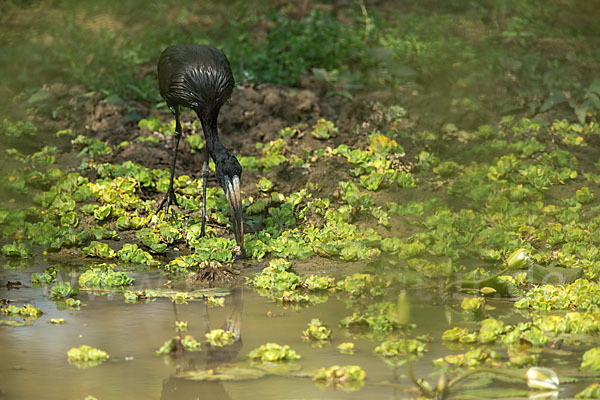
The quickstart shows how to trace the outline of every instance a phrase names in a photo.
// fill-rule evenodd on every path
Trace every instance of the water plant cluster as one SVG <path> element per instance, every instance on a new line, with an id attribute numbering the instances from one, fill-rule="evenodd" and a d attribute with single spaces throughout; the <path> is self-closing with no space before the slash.
<path id="1" fill-rule="evenodd" d="M 494 350 L 479 348 L 438 360 L 434 365 L 450 368 L 497 365 L 536 366 L 540 356 L 520 348 L 524 342 L 541 349 L 567 334 L 598 331 L 597 280 L 600 263 L 597 229 L 600 207 L 595 205 L 599 166 L 585 159 L 588 143 L 600 135 L 600 127 L 594 120 L 584 125 L 562 121 L 547 123 L 525 119 L 505 118 L 496 126 L 483 126 L 471 132 L 446 125 L 444 132 L 423 134 L 423 149 L 410 171 L 398 169 L 398 158 L 405 155 L 397 131 L 373 132 L 361 146 L 324 146 L 298 157 L 291 149 L 291 138 L 286 135 L 261 147 L 261 156 L 240 156 L 243 167 L 262 175 L 257 184 L 257 197 L 246 198 L 243 205 L 249 220 L 260 222 L 262 229 L 246 234 L 247 256 L 258 261 L 269 257 L 269 265 L 248 281 L 260 293 L 282 304 L 307 305 L 325 301 L 335 291 L 355 310 L 339 321 L 339 327 L 385 340 L 374 351 L 386 359 L 425 352 L 427 340 L 387 338 L 407 326 L 399 320 L 397 302 L 385 300 L 401 286 L 423 287 L 435 282 L 447 295 L 462 288 L 472 295 L 461 300 L 462 314 L 483 317 L 491 314 L 486 304 L 491 296 L 519 298 L 514 308 L 529 311 L 524 322 L 514 325 L 492 318 L 480 319 L 478 330 L 456 327 L 442 334 L 443 342 L 500 347 Z M 55 158 L 44 158 L 47 148 L 29 158 L 17 157 L 20 166 L 2 179 L 2 186 L 15 196 L 26 193 L 34 203 L 25 209 L 3 207 L 0 211 L 4 256 L 22 260 L 41 250 L 47 254 L 75 249 L 82 256 L 99 261 L 78 277 L 79 288 L 127 289 L 135 281 L 115 266 L 140 265 L 157 268 L 174 277 L 184 277 L 207 268 L 222 269 L 232 266 L 234 241 L 226 236 L 229 210 L 222 191 L 210 187 L 207 202 L 209 224 L 207 237 L 200 237 L 201 180 L 184 175 L 175 179 L 176 194 L 183 213 L 175 219 L 153 214 L 153 202 L 147 196 L 166 192 L 169 172 L 149 169 L 129 161 L 119 164 L 97 161 L 89 155 L 95 151 L 80 151 L 80 165 L 72 171 L 55 167 Z M 328 198 L 317 194 L 320 185 L 311 183 L 293 193 L 276 192 L 268 176 L 273 167 L 301 168 L 333 158 L 349 163 L 348 176 Z M 326 275 L 305 275 L 294 272 L 293 261 L 311 257 L 370 262 L 368 269 L 379 273 L 357 273 L 338 280 Z M 76 301 L 77 288 L 64 281 L 51 286 L 51 297 Z M 316 319 L 303 334 L 309 340 L 325 341 L 330 331 Z M 460 137 L 451 154 L 428 146 L 445 135 Z M 123 291 L 126 301 L 151 300 L 159 296 L 155 291 Z M 423 200 L 396 201 L 397 197 L 425 190 L 436 190 L 440 195 Z M 50 286 L 56 277 L 55 269 L 32 275 L 32 283 Z M 173 301 L 184 303 L 195 297 L 184 292 L 171 293 Z M 180 339 L 184 349 L 201 348 L 191 336 Z M 566 315 L 537 315 L 535 310 L 570 310 Z M 472 158 L 469 163 L 454 161 L 457 149 Z M 410 226 L 408 235 L 391 227 Z M 208 341 L 217 346 L 220 340 L 216 332 Z M 169 343 L 160 353 L 168 353 L 176 345 Z M 454 206 L 440 198 L 456 199 Z M 560 282 L 543 284 L 554 276 Z M 171 252 L 176 246 L 181 255 Z"/>

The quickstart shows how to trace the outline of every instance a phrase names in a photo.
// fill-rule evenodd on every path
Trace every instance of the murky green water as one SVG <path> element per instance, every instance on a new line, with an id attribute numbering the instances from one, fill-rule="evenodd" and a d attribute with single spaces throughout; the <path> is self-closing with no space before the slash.
<path id="1" fill-rule="evenodd" d="M 4 270 L 0 271 L 0 298 L 8 298 L 18 303 L 30 303 L 44 311 L 43 316 L 22 328 L 0 327 L 0 392 L 5 398 L 16 399 L 43 398 L 47 399 L 82 398 L 90 394 L 100 399 L 120 398 L 143 399 L 149 398 L 180 399 L 210 398 L 214 399 L 349 398 L 362 398 L 387 399 L 400 389 L 375 384 L 356 393 L 324 391 L 316 387 L 310 378 L 269 376 L 263 379 L 224 383 L 188 381 L 175 377 L 177 370 L 212 369 L 224 363 L 246 363 L 246 353 L 266 342 L 288 344 L 302 356 L 298 363 L 303 371 L 310 372 L 323 366 L 353 364 L 360 365 L 367 373 L 369 383 L 393 381 L 392 371 L 372 353 L 376 342 L 364 339 L 354 339 L 336 325 L 340 318 L 352 312 L 333 296 L 325 303 L 295 310 L 282 307 L 246 288 L 233 289 L 233 294 L 226 297 L 225 307 L 208 308 L 203 300 L 176 305 L 166 298 L 145 304 L 125 304 L 121 295 L 101 296 L 89 293 L 80 293 L 79 297 L 84 305 L 79 311 L 59 311 L 44 289 L 27 287 L 8 291 L 6 281 L 19 281 L 30 287 L 30 273 L 43 271 L 43 264 L 23 271 Z M 207 330 L 220 328 L 235 311 L 242 311 L 241 344 L 179 358 L 160 357 L 154 354 L 163 342 L 174 335 L 174 321 L 179 320 L 188 321 L 189 333 L 200 340 Z M 79 369 L 66 363 L 67 350 L 85 343 L 110 353 L 110 359 L 98 368 Z M 312 318 L 319 318 L 333 328 L 333 340 L 321 348 L 314 348 L 300 339 L 301 333 Z M 441 328 L 438 323 L 444 320 L 440 307 L 423 304 L 417 307 L 416 320 L 420 330 L 427 332 Z M 158 274 L 134 274 L 137 287 L 161 287 L 167 280 Z M 358 350 L 353 357 L 341 354 L 335 349 L 339 343 L 353 340 Z M 51 318 L 64 318 L 66 324 L 55 326 L 49 322 Z M 69 280 L 64 272 L 61 278 Z"/>
<path id="2" fill-rule="evenodd" d="M 247 287 L 229 288 L 224 307 L 208 308 L 204 301 L 191 301 L 187 304 L 175 304 L 168 299 L 161 299 L 148 303 L 126 304 L 121 295 L 103 296 L 90 293 L 79 293 L 83 305 L 79 311 L 59 310 L 44 288 L 30 288 L 31 272 L 42 272 L 48 265 L 41 263 L 22 270 L 4 269 L 0 271 L 0 297 L 35 305 L 45 313 L 26 327 L 0 327 L 0 398 L 15 399 L 84 399 L 88 394 L 100 399 L 299 399 L 340 398 L 399 399 L 417 395 L 402 366 L 395 371 L 372 352 L 383 339 L 336 327 L 338 322 L 353 311 L 335 294 L 331 294 L 327 302 L 304 308 L 286 308 L 258 295 Z M 178 373 L 215 369 L 229 365 L 251 365 L 246 356 L 247 352 L 267 342 L 288 344 L 303 357 L 297 361 L 300 373 L 311 373 L 322 366 L 341 365 L 360 365 L 367 373 L 366 385 L 359 391 L 349 392 L 316 386 L 309 377 L 268 375 L 260 379 L 222 382 L 196 382 L 177 377 Z M 464 348 L 451 350 L 440 342 L 441 333 L 452 325 L 477 326 L 476 322 L 465 319 L 458 309 L 440 303 L 437 294 L 431 290 L 411 294 L 412 320 L 417 327 L 410 335 L 431 334 L 433 339 L 425 356 L 413 364 L 415 375 L 435 383 L 438 376 L 431 376 L 433 359 L 466 350 Z M 162 357 L 154 354 L 164 341 L 174 336 L 174 324 L 176 320 L 188 321 L 189 333 L 202 342 L 206 331 L 224 327 L 226 321 L 241 314 L 241 341 L 231 346 L 203 350 L 182 356 Z M 67 350 L 85 343 L 110 353 L 110 359 L 99 367 L 80 369 L 67 363 Z M 301 340 L 301 332 L 312 318 L 319 318 L 333 330 L 332 341 L 320 348 Z M 158 273 L 129 273 L 137 279 L 135 288 L 161 288 L 168 281 Z M 556 369 L 566 375 L 575 374 L 567 365 L 568 354 L 550 350 L 545 357 L 555 359 Z M 512 312 L 512 304 L 492 302 L 497 316 L 515 323 L 520 317 Z M 526 393 L 525 385 L 489 380 L 478 385 L 491 388 L 501 385 L 521 395 Z M 352 356 L 339 353 L 335 346 L 348 341 L 355 342 L 356 352 Z M 6 282 L 21 281 L 26 287 L 19 289 L 7 289 Z M 69 280 L 69 268 L 63 266 L 58 279 Z M 55 326 L 49 322 L 51 318 L 64 318 L 66 324 Z"/>

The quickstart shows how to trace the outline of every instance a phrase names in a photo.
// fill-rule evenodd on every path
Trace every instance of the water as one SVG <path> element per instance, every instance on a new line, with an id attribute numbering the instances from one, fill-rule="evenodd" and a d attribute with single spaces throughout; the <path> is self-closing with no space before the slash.
<path id="1" fill-rule="evenodd" d="M 45 312 L 29 326 L 19 327 L 0 326 L 0 398 L 19 400 L 36 398 L 53 399 L 83 399 L 90 394 L 99 399 L 192 399 L 208 398 L 216 400 L 237 399 L 401 399 L 417 395 L 418 391 L 408 378 L 405 366 L 398 367 L 395 371 L 372 351 L 387 337 L 373 335 L 366 331 L 347 330 L 336 326 L 340 320 L 354 311 L 345 304 L 343 295 L 330 294 L 326 302 L 307 307 L 285 307 L 259 295 L 247 286 L 225 288 L 231 292 L 225 298 L 225 307 L 208 308 L 204 301 L 191 301 L 187 304 L 175 304 L 165 297 L 149 303 L 124 303 L 122 295 L 102 296 L 82 291 L 78 296 L 84 306 L 78 311 L 58 310 L 47 289 L 31 287 L 31 273 L 43 271 L 49 264 L 45 262 L 37 262 L 25 268 L 0 270 L 0 298 L 7 298 L 19 305 L 30 303 Z M 463 353 L 476 347 L 443 344 L 440 339 L 444 331 L 456 325 L 477 329 L 478 323 L 463 314 L 455 301 L 443 304 L 432 289 L 416 292 L 409 292 L 411 307 L 411 322 L 417 325 L 410 337 L 427 334 L 432 338 L 423 357 L 413 363 L 414 375 L 435 385 L 438 377 L 432 365 L 433 360 L 449 354 Z M 195 371 L 218 370 L 232 365 L 248 368 L 253 364 L 245 356 L 252 350 L 268 342 L 287 344 L 303 358 L 296 361 L 298 370 L 293 374 L 235 381 L 211 382 L 186 380 L 178 376 Z M 201 352 L 189 352 L 179 356 L 158 356 L 154 353 L 167 340 L 175 335 L 174 324 L 176 320 L 188 322 L 188 334 L 203 342 L 205 333 L 212 329 L 226 328 L 226 321 L 238 318 L 241 340 L 234 345 L 211 349 L 204 343 Z M 366 373 L 367 379 L 360 391 L 350 392 L 314 384 L 310 376 L 316 369 L 336 365 L 359 365 Z M 67 362 L 67 350 L 85 344 L 107 351 L 111 358 L 98 366 L 81 370 Z M 331 342 L 321 347 L 315 347 L 301 339 L 302 332 L 312 318 L 320 318 L 333 332 Z M 547 360 L 553 359 L 553 367 L 562 379 L 578 374 L 572 366 L 579 362 L 573 353 L 550 349 L 541 355 Z M 149 288 L 164 288 L 168 280 L 159 272 L 129 272 L 137 280 L 134 289 Z M 522 319 L 509 302 L 491 302 L 495 317 L 514 324 Z M 494 381 L 488 378 L 475 387 L 493 389 L 503 388 L 523 397 L 528 391 L 523 383 Z M 82 269 L 73 265 L 52 263 L 59 271 L 59 280 L 74 281 Z M 346 355 L 337 351 L 336 346 L 349 340 L 355 344 L 355 355 Z M 587 385 L 566 385 L 568 391 L 561 395 L 573 395 Z M 7 289 L 6 282 L 21 281 L 26 287 L 19 289 Z M 50 318 L 64 318 L 64 325 L 50 324 Z"/>
<path id="2" fill-rule="evenodd" d="M 364 339 L 355 340 L 336 325 L 340 318 L 351 313 L 342 302 L 333 297 L 325 303 L 295 310 L 285 308 L 259 296 L 247 287 L 235 290 L 232 295 L 226 297 L 225 307 L 207 308 L 204 301 L 192 301 L 187 304 L 174 304 L 168 299 L 132 304 L 124 303 L 122 295 L 100 296 L 81 292 L 79 298 L 85 306 L 78 311 L 59 311 L 44 289 L 28 287 L 10 291 L 5 286 L 6 281 L 20 281 L 29 287 L 30 273 L 43 271 L 45 264 L 22 271 L 2 269 L 0 276 L 3 286 L 0 290 L 0 298 L 9 298 L 19 304 L 30 303 L 45 312 L 29 326 L 13 328 L 4 326 L 0 328 L 0 393 L 10 399 L 43 398 L 47 399 L 82 398 L 92 395 L 100 399 L 121 398 L 136 399 L 159 398 L 164 399 L 211 398 L 215 399 L 348 398 L 364 398 L 364 390 L 352 393 L 318 389 L 309 378 L 268 376 L 262 379 L 237 382 L 193 382 L 175 377 L 177 370 L 187 370 L 216 368 L 221 361 L 247 364 L 246 353 L 267 342 L 288 344 L 303 357 L 296 363 L 306 372 L 330 365 L 360 365 L 367 373 L 369 383 L 392 381 L 392 371 L 372 353 L 377 342 Z M 174 336 L 174 321 L 179 320 L 188 321 L 189 333 L 202 342 L 205 330 L 221 328 L 226 319 L 240 309 L 242 317 L 241 332 L 242 345 L 210 352 L 203 351 L 179 359 L 154 355 L 155 351 L 167 340 Z M 110 353 L 110 359 L 98 367 L 79 369 L 67 363 L 67 350 L 87 344 Z M 333 341 L 322 348 L 314 348 L 299 337 L 311 318 L 320 318 L 333 330 Z M 161 287 L 167 280 L 157 273 L 131 274 L 137 278 L 139 287 Z M 368 385 L 369 398 L 390 398 L 397 389 L 376 385 Z M 353 340 L 358 350 L 354 356 L 340 354 L 336 349 L 337 344 Z M 430 314 L 423 322 L 423 329 L 431 328 L 424 321 L 440 320 L 439 309 L 427 306 L 418 315 Z M 49 322 L 51 318 L 64 318 L 65 324 L 55 326 Z M 62 273 L 63 279 L 68 280 L 67 274 Z"/>

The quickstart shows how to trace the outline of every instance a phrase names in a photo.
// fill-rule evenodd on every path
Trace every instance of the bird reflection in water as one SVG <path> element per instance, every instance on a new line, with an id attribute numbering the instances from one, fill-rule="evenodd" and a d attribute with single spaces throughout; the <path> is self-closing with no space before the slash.
<path id="1" fill-rule="evenodd" d="M 234 344 L 221 347 L 212 346 L 207 343 L 203 343 L 201 351 L 187 352 L 178 351 L 172 355 L 176 370 L 175 374 L 164 381 L 161 396 L 161 400 L 172 400 L 203 399 L 218 400 L 231 398 L 226 389 L 223 382 L 217 381 L 193 381 L 177 377 L 182 373 L 191 371 L 212 370 L 224 364 L 232 362 L 240 353 L 242 346 L 242 339 L 241 335 L 243 304 L 243 286 L 232 288 L 231 295 L 226 298 L 231 307 L 221 329 L 235 333 Z M 206 302 L 203 305 L 202 321 L 206 334 L 211 330 Z M 176 306 L 174 302 L 175 319 L 178 320 Z"/>

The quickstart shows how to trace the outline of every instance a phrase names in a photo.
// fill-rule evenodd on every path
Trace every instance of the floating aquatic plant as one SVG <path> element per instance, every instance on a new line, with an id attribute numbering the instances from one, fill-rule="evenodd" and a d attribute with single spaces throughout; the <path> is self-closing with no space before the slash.
<path id="1" fill-rule="evenodd" d="M 87 368 L 96 366 L 101 364 L 101 363 L 109 358 L 109 355 L 103 351 L 84 344 L 77 348 L 71 348 L 67 353 L 68 360 L 69 364 L 77 366 L 79 368 Z"/>
<path id="2" fill-rule="evenodd" d="M 301 358 L 298 354 L 287 345 L 282 346 L 275 343 L 267 343 L 255 349 L 254 349 L 248 353 L 247 357 L 253 360 L 267 361 L 271 362 L 284 361 L 291 361 Z"/>

